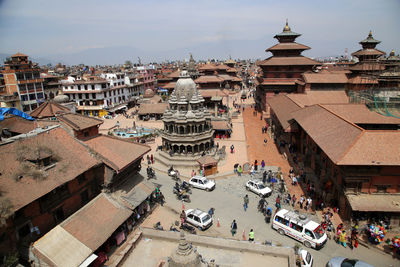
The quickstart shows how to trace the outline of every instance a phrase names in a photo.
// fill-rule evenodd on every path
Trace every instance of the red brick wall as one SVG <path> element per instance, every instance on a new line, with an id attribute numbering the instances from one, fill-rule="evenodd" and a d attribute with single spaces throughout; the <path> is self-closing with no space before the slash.
<path id="1" fill-rule="evenodd" d="M 81 140 L 98 135 L 98 128 L 97 126 L 93 126 L 93 127 L 80 131 L 75 131 L 75 137 Z M 88 136 L 85 136 L 85 132 L 88 132 Z"/>

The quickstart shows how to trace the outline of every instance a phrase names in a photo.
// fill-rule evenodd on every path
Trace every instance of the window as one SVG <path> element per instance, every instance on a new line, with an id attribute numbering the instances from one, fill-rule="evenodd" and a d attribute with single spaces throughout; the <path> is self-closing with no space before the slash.
<path id="1" fill-rule="evenodd" d="M 55 221 L 57 224 L 63 221 L 64 219 L 64 212 L 62 207 L 59 208 L 53 212 L 53 216 Z"/>
<path id="2" fill-rule="evenodd" d="M 43 93 L 37 93 L 37 99 L 43 99 Z"/>
<path id="3" fill-rule="evenodd" d="M 21 95 L 21 100 L 24 101 L 28 101 L 28 95 Z"/>
<path id="4" fill-rule="evenodd" d="M 292 228 L 297 231 L 300 232 L 304 231 L 303 230 L 303 227 L 294 223 L 292 223 Z"/>
<path id="5" fill-rule="evenodd" d="M 81 193 L 81 201 L 82 205 L 86 204 L 87 203 L 89 199 L 88 191 L 87 189 L 85 190 Z"/>
<path id="6" fill-rule="evenodd" d="M 35 100 L 36 99 L 36 95 L 34 94 L 29 94 L 29 99 L 31 100 Z"/>
<path id="7" fill-rule="evenodd" d="M 84 137 L 88 137 L 89 136 L 89 132 L 87 131 L 84 132 Z"/>
<path id="8" fill-rule="evenodd" d="M 306 229 L 305 232 L 306 235 L 312 238 L 314 238 L 314 236 L 312 232 L 310 230 Z"/>
<path id="9" fill-rule="evenodd" d="M 391 187 L 389 186 L 391 185 L 375 185 L 377 189 L 377 192 L 380 193 L 387 193 L 387 188 Z"/>

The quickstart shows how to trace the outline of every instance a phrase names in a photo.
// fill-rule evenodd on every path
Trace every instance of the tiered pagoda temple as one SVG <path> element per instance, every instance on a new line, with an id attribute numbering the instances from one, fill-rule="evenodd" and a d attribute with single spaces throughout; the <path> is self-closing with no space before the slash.
<path id="1" fill-rule="evenodd" d="M 301 34 L 292 32 L 286 20 L 286 24 L 282 32 L 274 36 L 279 42 L 279 43 L 267 49 L 266 52 L 271 52 L 272 56 L 256 64 L 262 69 L 261 74 L 257 79 L 256 106 L 259 110 L 266 110 L 266 98 L 281 93 L 297 92 L 297 85 L 296 81 L 300 78 L 302 73 L 312 70 L 315 65 L 322 65 L 318 62 L 300 54 L 305 50 L 311 49 L 310 47 L 294 42 Z"/>
<path id="2" fill-rule="evenodd" d="M 363 90 L 378 86 L 378 77 L 385 68 L 385 66 L 379 62 L 380 57 L 384 56 L 386 53 L 375 48 L 381 42 L 373 38 L 371 30 L 367 38 L 359 42 L 363 48 L 353 53 L 352 52 L 352 56 L 358 58 L 359 62 L 356 64 L 350 67 L 351 72 L 349 79 L 348 90 Z"/>

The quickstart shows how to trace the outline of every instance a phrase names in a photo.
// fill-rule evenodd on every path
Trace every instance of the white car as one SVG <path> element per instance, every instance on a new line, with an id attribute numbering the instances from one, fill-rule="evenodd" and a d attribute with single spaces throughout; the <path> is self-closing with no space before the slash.
<path id="1" fill-rule="evenodd" d="M 191 178 L 188 183 L 192 186 L 194 187 L 208 191 L 212 191 L 215 187 L 215 181 L 207 179 L 206 177 L 200 176 L 195 176 Z"/>
<path id="2" fill-rule="evenodd" d="M 267 197 L 271 195 L 272 191 L 271 189 L 263 185 L 262 181 L 254 180 L 249 180 L 246 184 L 246 189 L 252 191 L 261 197 Z"/>
<path id="3" fill-rule="evenodd" d="M 203 231 L 207 229 L 212 225 L 213 221 L 212 217 L 207 213 L 198 209 L 187 209 L 189 210 L 185 211 L 186 215 L 186 222 L 187 222 L 193 225 Z"/>
<path id="4" fill-rule="evenodd" d="M 299 248 L 297 252 L 297 260 L 296 260 L 299 265 L 297 266 L 304 267 L 312 267 L 313 263 L 313 258 L 312 256 L 307 250 Z"/>

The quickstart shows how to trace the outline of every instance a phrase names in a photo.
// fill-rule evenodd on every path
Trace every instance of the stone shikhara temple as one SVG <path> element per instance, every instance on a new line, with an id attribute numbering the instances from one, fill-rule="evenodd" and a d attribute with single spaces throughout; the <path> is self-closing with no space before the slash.
<path id="1" fill-rule="evenodd" d="M 162 133 L 162 152 L 164 152 L 164 156 L 171 157 L 189 157 L 196 159 L 211 152 L 214 144 L 213 137 L 213 131 L 211 123 L 211 115 L 203 105 L 205 101 L 198 91 L 194 82 L 189 75 L 187 71 L 183 70 L 173 92 L 170 97 L 169 102 L 169 106 L 163 115 L 164 129 Z"/>

